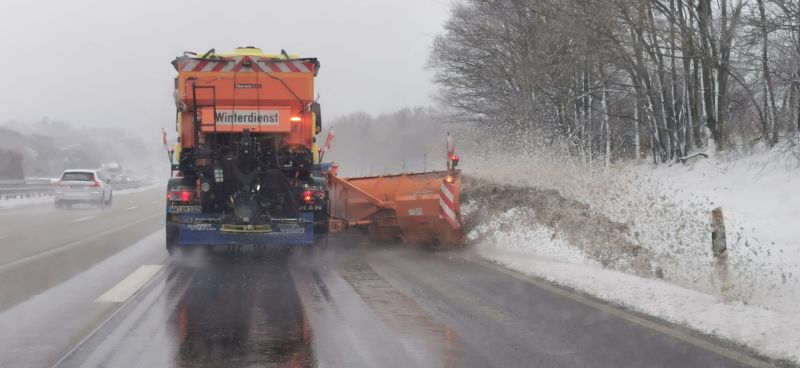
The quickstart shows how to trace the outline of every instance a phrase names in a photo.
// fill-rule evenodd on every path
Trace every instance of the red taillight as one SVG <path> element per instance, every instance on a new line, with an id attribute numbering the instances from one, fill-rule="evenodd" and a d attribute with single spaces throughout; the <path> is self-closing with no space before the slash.
<path id="1" fill-rule="evenodd" d="M 57 184 L 57 186 L 62 186 L 66 185 L 61 181 L 58 181 Z"/>
<path id="2" fill-rule="evenodd" d="M 452 163 L 454 167 L 458 165 L 459 163 L 459 156 L 455 154 L 453 154 L 450 158 Z"/>
<path id="3" fill-rule="evenodd" d="M 191 191 L 182 190 L 180 191 L 172 191 L 168 192 L 167 197 L 168 200 L 171 201 L 190 202 L 192 197 L 193 192 Z"/>
<path id="4" fill-rule="evenodd" d="M 100 187 L 100 183 L 97 179 L 93 180 L 93 183 L 89 186 L 92 187 Z"/>
<path id="5" fill-rule="evenodd" d="M 311 204 L 315 202 L 316 201 L 324 200 L 325 198 L 325 194 L 323 191 L 315 190 L 307 190 L 303 192 L 303 201 L 307 204 Z"/>

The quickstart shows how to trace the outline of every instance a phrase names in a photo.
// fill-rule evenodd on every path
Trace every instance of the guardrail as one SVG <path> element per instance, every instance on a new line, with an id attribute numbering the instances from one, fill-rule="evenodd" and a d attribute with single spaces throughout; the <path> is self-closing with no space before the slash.
<path id="1" fill-rule="evenodd" d="M 6 180 L 0 181 L 0 200 L 9 200 L 25 198 L 47 197 L 52 196 L 57 185 L 45 179 L 35 179 L 33 180 Z M 151 185 L 155 183 L 151 181 L 131 181 L 133 182 L 112 183 L 109 185 L 115 190 L 133 189 Z"/>

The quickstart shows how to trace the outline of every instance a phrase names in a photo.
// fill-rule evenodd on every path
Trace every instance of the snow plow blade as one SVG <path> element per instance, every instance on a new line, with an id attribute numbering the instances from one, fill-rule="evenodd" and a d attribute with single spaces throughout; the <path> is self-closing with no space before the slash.
<path id="1" fill-rule="evenodd" d="M 459 203 L 459 197 L 461 182 L 459 170 L 353 178 L 345 178 L 329 175 L 329 188 L 331 201 L 332 231 L 339 228 L 358 227 L 365 228 L 372 239 L 380 241 L 398 240 L 403 242 L 437 246 L 459 246 L 464 244 L 464 238 Z"/>

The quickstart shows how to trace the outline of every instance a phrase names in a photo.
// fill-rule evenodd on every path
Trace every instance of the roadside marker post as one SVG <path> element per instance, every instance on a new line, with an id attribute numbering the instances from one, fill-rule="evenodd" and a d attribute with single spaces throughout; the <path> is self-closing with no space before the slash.
<path id="1" fill-rule="evenodd" d="M 724 302 L 730 302 L 732 298 L 730 294 L 731 288 L 728 264 L 728 258 L 724 219 L 721 206 L 711 211 L 711 229 L 712 251 L 714 259 L 714 281 Z"/>

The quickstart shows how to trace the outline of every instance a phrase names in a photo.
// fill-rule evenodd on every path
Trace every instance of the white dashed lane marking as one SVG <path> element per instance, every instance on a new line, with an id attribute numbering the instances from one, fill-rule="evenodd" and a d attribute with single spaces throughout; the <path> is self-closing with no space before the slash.
<path id="1" fill-rule="evenodd" d="M 83 217 L 74 219 L 70 222 L 76 222 L 74 223 L 85 221 L 96 217 L 94 216 L 86 216 L 88 217 Z"/>
<path id="2" fill-rule="evenodd" d="M 162 267 L 161 265 L 142 265 L 120 282 L 95 300 L 95 302 L 103 302 L 120 303 L 124 302 L 138 291 L 154 276 L 155 276 Z"/>
<path id="3" fill-rule="evenodd" d="M 133 206 L 129 207 L 124 210 L 128 211 L 126 210 L 132 210 L 138 208 L 137 206 Z"/>

